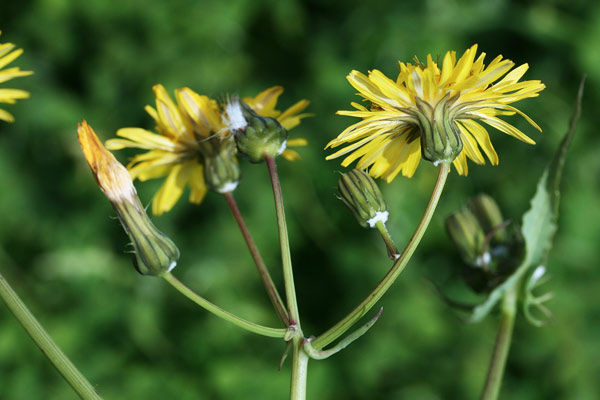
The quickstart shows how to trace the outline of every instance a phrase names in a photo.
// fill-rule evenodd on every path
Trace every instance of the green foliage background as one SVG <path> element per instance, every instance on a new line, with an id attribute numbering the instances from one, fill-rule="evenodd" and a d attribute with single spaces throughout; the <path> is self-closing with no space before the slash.
<path id="1" fill-rule="evenodd" d="M 442 219 L 481 190 L 496 197 L 507 217 L 518 221 L 534 192 L 536 182 L 566 129 L 581 74 L 588 73 L 583 116 L 564 171 L 559 229 L 548 267 L 553 279 L 546 287 L 556 293 L 553 322 L 540 330 L 518 319 L 502 394 L 504 399 L 596 399 L 600 390 L 600 355 L 598 241 L 600 237 L 598 108 L 600 104 L 600 3 L 589 0 L 511 0 L 304 1 L 251 0 L 207 1 L 3 0 L 0 4 L 0 42 L 12 41 L 26 50 L 15 64 L 36 74 L 1 86 L 28 89 L 32 97 L 7 108 L 18 118 L 14 124 L 0 123 L 0 269 L 57 341 L 106 399 L 283 399 L 288 395 L 289 362 L 280 373 L 276 370 L 284 344 L 237 330 L 193 305 L 160 280 L 138 275 L 131 266 L 124 234 L 110 206 L 95 185 L 76 141 L 76 123 L 85 118 L 105 140 L 122 126 L 153 127 L 142 106 L 153 103 L 152 84 L 163 83 L 169 91 L 184 86 L 215 97 L 234 92 L 246 97 L 278 83 L 287 89 L 279 101 L 283 109 L 301 98 L 309 98 L 314 118 L 305 120 L 291 135 L 310 139 L 299 163 L 280 163 L 304 331 L 318 335 L 344 315 L 377 283 L 390 264 L 375 232 L 361 229 L 334 196 L 339 163 L 325 161 L 323 146 L 353 120 L 333 114 L 358 98 L 344 76 L 350 71 L 377 68 L 392 76 L 397 72 L 397 62 L 454 49 L 461 53 L 474 42 L 492 58 L 497 54 L 531 66 L 525 79 L 541 79 L 548 86 L 540 97 L 519 104 L 545 131 L 540 135 L 523 121 L 515 122 L 539 143 L 534 148 L 494 131 L 491 135 L 500 156 L 499 167 L 472 165 L 468 179 L 452 174 L 433 222 L 408 269 L 382 301 L 385 313 L 368 334 L 334 358 L 309 363 L 309 399 L 475 399 L 482 385 L 498 322 L 492 317 L 477 325 L 466 325 L 434 295 L 426 281 L 431 278 L 457 297 L 466 293 L 455 278 L 458 258 L 446 239 Z M 278 325 L 236 226 L 220 196 L 210 194 L 199 208 L 183 201 L 155 223 L 175 240 L 183 254 L 175 274 L 213 302 L 265 325 Z M 4 306 L 0 305 L 0 400 L 76 398 Z M 242 211 L 278 283 L 281 279 L 273 204 L 265 166 L 244 164 L 242 185 L 236 192 Z M 423 162 L 413 180 L 402 178 L 381 186 L 391 207 L 391 230 L 399 244 L 405 243 L 422 213 L 436 174 L 434 167 Z M 138 185 L 141 199 L 148 204 L 159 182 Z M 123 162 L 133 153 L 118 153 Z"/>

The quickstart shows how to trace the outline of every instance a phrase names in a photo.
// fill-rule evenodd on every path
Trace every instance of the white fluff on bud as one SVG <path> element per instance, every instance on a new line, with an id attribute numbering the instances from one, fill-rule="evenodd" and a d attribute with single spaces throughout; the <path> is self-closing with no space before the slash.
<path id="1" fill-rule="evenodd" d="M 241 106 L 240 102 L 238 98 L 234 98 L 228 102 L 225 108 L 225 112 L 224 121 L 226 125 L 230 131 L 244 131 L 248 123 L 243 115 Z"/>

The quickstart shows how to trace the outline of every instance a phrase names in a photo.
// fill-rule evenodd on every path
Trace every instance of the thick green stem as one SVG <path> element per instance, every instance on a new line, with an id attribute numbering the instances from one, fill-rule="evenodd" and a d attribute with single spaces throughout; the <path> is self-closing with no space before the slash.
<path id="1" fill-rule="evenodd" d="M 269 337 L 279 338 L 283 338 L 286 332 L 286 329 L 279 329 L 262 326 L 246 320 L 220 308 L 197 294 L 181 282 L 170 273 L 166 273 L 161 276 L 165 280 L 181 293 L 198 305 L 217 316 L 232 323 L 237 326 L 254 333 Z"/>
<path id="2" fill-rule="evenodd" d="M 307 372 L 309 357 L 303 348 L 303 344 L 304 340 L 300 334 L 293 341 L 292 373 L 290 391 L 290 400 L 305 400 L 306 396 Z"/>
<path id="3" fill-rule="evenodd" d="M 391 286 L 405 267 L 417 247 L 431 220 L 444 187 L 450 167 L 450 163 L 442 163 L 439 172 L 438 177 L 428 204 L 423 216 L 416 229 L 401 255 L 396 260 L 386 275 L 373 291 L 353 310 L 344 318 L 327 331 L 311 342 L 313 348 L 319 350 L 326 346 L 338 338 L 344 333 L 372 308 Z"/>
<path id="4" fill-rule="evenodd" d="M 300 325 L 300 320 L 295 288 L 290 249 L 282 192 L 275 161 L 273 158 L 265 155 L 273 190 L 279 234 L 281 249 L 283 276 L 285 285 L 287 305 L 289 310 L 289 329 L 293 329 L 295 333 L 292 339 L 293 354 L 292 355 L 292 369 L 290 389 L 290 400 L 304 400 L 306 397 L 307 369 L 309 357 L 303 348 L 303 334 Z"/>
<path id="5" fill-rule="evenodd" d="M 57 345 L 14 291 L 4 277 L 0 273 L 0 296 L 7 306 L 43 353 L 55 367 L 77 394 L 83 399 L 102 399 L 93 387 Z"/>
<path id="6" fill-rule="evenodd" d="M 479 400 L 496 400 L 499 394 L 507 358 L 511 342 L 515 316 L 516 312 L 516 291 L 515 287 L 511 287 L 504 295 L 502 306 L 502 313 L 497 336 L 485 384 Z"/>
<path id="7" fill-rule="evenodd" d="M 267 164 L 271 180 L 274 196 L 279 235 L 280 239 L 283 275 L 285 286 L 287 305 L 289 310 L 290 324 L 294 324 L 300 327 L 300 321 L 295 289 L 290 249 L 285 213 L 281 188 L 276 165 L 275 160 L 271 157 L 265 155 L 265 159 Z"/>
<path id="8" fill-rule="evenodd" d="M 288 313 L 275 285 L 255 243 L 246 224 L 234 198 L 233 193 L 229 192 L 224 194 L 224 196 L 238 225 L 254 261 L 267 293 L 272 303 L 280 318 L 286 327 L 289 325 L 289 320 Z"/>

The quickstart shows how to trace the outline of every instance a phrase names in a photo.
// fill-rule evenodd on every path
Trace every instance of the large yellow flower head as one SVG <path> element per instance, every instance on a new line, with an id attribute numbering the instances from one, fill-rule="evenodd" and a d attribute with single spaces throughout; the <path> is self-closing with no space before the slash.
<path id="1" fill-rule="evenodd" d="M 329 142 L 327 147 L 347 146 L 326 158 L 331 159 L 347 155 L 341 165 L 346 166 L 357 160 L 356 169 L 368 169 L 371 176 L 385 179 L 389 182 L 401 172 L 404 176 L 412 177 L 422 157 L 435 163 L 452 161 L 460 175 L 468 174 L 467 157 L 478 164 L 485 164 L 481 149 L 493 165 L 497 165 L 499 160 L 486 128 L 481 122 L 530 144 L 536 143 L 518 129 L 498 117 L 517 113 L 524 117 L 532 126 L 541 131 L 538 125 L 523 113 L 509 104 L 519 100 L 536 96 L 546 87 L 539 80 L 518 82 L 529 67 L 526 63 L 512 70 L 515 64 L 499 55 L 488 66 L 484 64 L 485 52 L 476 57 L 477 45 L 473 45 L 458 60 L 454 51 L 447 52 L 440 65 L 428 54 L 426 65 L 399 62 L 400 71 L 396 80 L 391 80 L 378 70 L 371 70 L 367 76 L 357 71 L 352 71 L 347 78 L 351 85 L 359 91 L 359 95 L 371 103 L 370 109 L 356 103 L 352 103 L 356 110 L 348 111 L 338 111 L 338 114 L 361 118 L 362 120 L 348 127 L 335 139 Z"/>
<path id="2" fill-rule="evenodd" d="M 0 83 L 6 82 L 14 78 L 33 74 L 33 71 L 23 71 L 16 67 L 2 69 L 17 58 L 23 53 L 22 49 L 15 49 L 15 45 L 11 43 L 0 43 Z M 0 103 L 14 104 L 19 99 L 29 98 L 29 92 L 17 89 L 0 89 Z M 13 122 L 14 118 L 10 113 L 0 108 L 0 119 L 9 122 Z"/>
<path id="3" fill-rule="evenodd" d="M 156 122 L 156 133 L 140 128 L 124 128 L 117 131 L 118 138 L 107 141 L 107 147 L 111 149 L 120 149 L 128 147 L 144 149 L 149 151 L 134 157 L 128 167 L 131 176 L 142 181 L 166 176 L 165 181 L 154 197 L 152 210 L 155 215 L 159 215 L 170 210 L 180 198 L 186 186 L 190 186 L 190 201 L 197 204 L 201 203 L 207 191 L 207 183 L 205 179 L 205 170 L 209 158 L 226 155 L 235 162 L 235 142 L 221 108 L 217 101 L 196 93 L 188 88 L 175 90 L 176 104 L 170 97 L 162 85 L 157 85 L 153 87 L 156 97 L 156 108 L 146 105 L 146 110 Z M 284 126 L 289 129 L 297 126 L 305 114 L 299 114 L 309 103 L 304 99 L 283 112 L 275 109 L 277 99 L 284 88 L 274 87 L 264 91 L 254 98 L 243 99 L 259 114 L 265 116 L 273 116 Z M 293 150 L 287 150 L 282 155 L 289 159 L 295 159 L 299 156 Z M 222 162 L 214 169 L 220 171 L 233 171 L 238 167 L 221 168 Z M 231 190 L 237 185 L 237 181 L 225 186 L 227 191 Z M 293 145 L 301 145 L 306 143 L 302 140 L 295 140 L 299 143 L 287 143 Z"/>

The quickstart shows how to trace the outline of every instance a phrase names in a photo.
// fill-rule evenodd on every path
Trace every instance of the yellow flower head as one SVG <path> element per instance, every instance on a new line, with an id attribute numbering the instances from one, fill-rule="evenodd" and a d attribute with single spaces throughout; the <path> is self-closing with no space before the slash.
<path id="1" fill-rule="evenodd" d="M 8 81 L 14 78 L 33 74 L 33 71 L 22 71 L 17 67 L 2 69 L 16 59 L 23 53 L 23 49 L 18 49 L 14 50 L 15 45 L 11 43 L 0 43 L 0 83 Z M 29 98 L 29 93 L 25 91 L 16 89 L 0 89 L 0 103 L 14 104 L 17 99 Z M 9 122 L 13 122 L 14 118 L 11 114 L 0 108 L 0 119 Z"/>
<path id="2" fill-rule="evenodd" d="M 107 147 L 111 149 L 119 149 L 130 147 L 148 150 L 148 152 L 135 156 L 128 167 L 133 178 L 144 180 L 167 176 L 164 183 L 154 197 L 152 210 L 155 215 L 159 215 L 170 210 L 182 195 L 187 185 L 191 188 L 189 200 L 193 203 L 200 204 L 208 190 L 204 175 L 205 159 L 207 153 L 228 153 L 222 150 L 223 146 L 229 148 L 234 140 L 223 117 L 219 104 L 214 100 L 196 93 L 189 88 L 177 89 L 175 95 L 177 103 L 173 102 L 163 86 L 157 85 L 153 87 L 156 97 L 156 108 L 146 105 L 146 110 L 156 122 L 156 133 L 140 128 L 122 128 L 116 134 L 122 138 L 107 140 Z M 276 102 L 283 89 L 276 87 L 264 91 L 256 97 L 247 100 L 259 114 L 267 113 L 276 114 L 279 121 L 291 128 L 299 124 L 299 120 L 306 115 L 296 115 L 309 104 L 304 100 L 282 113 L 275 109 Z M 289 151 L 287 158 L 298 158 L 297 153 Z M 304 143 L 291 143 L 299 146 Z"/>
<path id="3" fill-rule="evenodd" d="M 478 164 L 485 164 L 481 149 L 493 165 L 498 165 L 498 157 L 483 123 L 530 144 L 536 143 L 520 130 L 498 117 L 517 113 L 525 118 L 532 126 L 541 131 L 538 125 L 522 112 L 509 104 L 525 98 L 535 97 L 546 87 L 539 80 L 518 82 L 529 67 L 526 63 L 512 70 L 515 64 L 499 55 L 488 66 L 484 64 L 485 52 L 476 57 L 477 45 L 473 45 L 457 60 L 455 51 L 446 52 L 440 66 L 428 54 L 426 65 L 399 62 L 400 72 L 395 82 L 377 70 L 370 71 L 368 76 L 353 70 L 347 78 L 351 85 L 359 91 L 359 95 L 372 104 L 370 109 L 356 103 L 352 103 L 356 110 L 348 111 L 337 111 L 339 115 L 358 117 L 362 120 L 348 127 L 335 139 L 326 145 L 333 148 L 344 144 L 350 144 L 326 158 L 331 159 L 347 155 L 341 165 L 347 166 L 358 159 L 357 169 L 369 169 L 370 176 L 386 179 L 389 183 L 399 172 L 408 177 L 413 175 L 422 157 L 435 162 L 452 162 L 460 175 L 468 174 L 467 157 Z"/>

